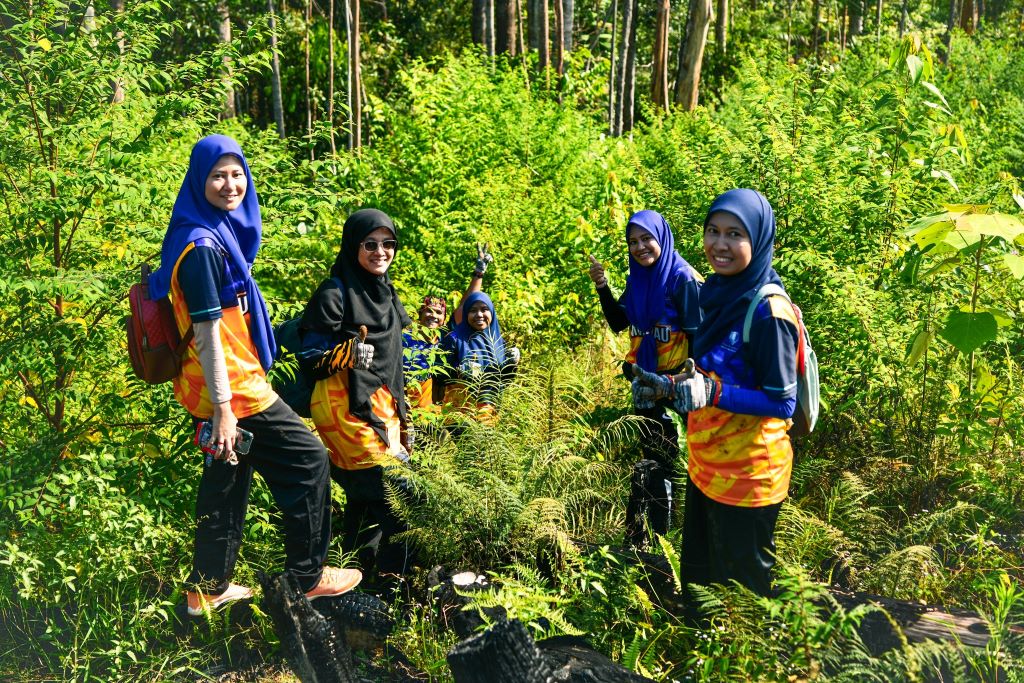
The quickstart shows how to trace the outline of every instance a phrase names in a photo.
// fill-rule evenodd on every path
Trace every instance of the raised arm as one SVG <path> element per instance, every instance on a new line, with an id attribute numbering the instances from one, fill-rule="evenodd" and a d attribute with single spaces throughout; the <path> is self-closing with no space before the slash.
<path id="1" fill-rule="evenodd" d="M 612 330 L 617 333 L 629 327 L 629 322 L 626 315 L 625 306 L 616 299 L 609 286 L 604 267 L 600 262 L 591 255 L 587 255 L 590 261 L 589 274 L 596 288 L 604 316 Z"/>
<path id="2" fill-rule="evenodd" d="M 482 291 L 482 284 L 484 275 L 489 264 L 493 262 L 493 256 L 488 252 L 489 244 L 477 244 L 477 248 L 478 254 L 474 270 L 469 284 L 458 304 L 453 311 L 453 321 L 456 325 L 461 323 L 462 315 L 462 306 L 466 299 L 473 293 Z"/>

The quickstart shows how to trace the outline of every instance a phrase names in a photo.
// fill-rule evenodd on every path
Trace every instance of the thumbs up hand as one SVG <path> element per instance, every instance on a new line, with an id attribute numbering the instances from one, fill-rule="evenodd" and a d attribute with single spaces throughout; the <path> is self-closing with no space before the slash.
<path id="1" fill-rule="evenodd" d="M 604 267 L 593 255 L 588 255 L 590 262 L 589 275 L 597 288 L 608 287 L 608 282 Z"/>

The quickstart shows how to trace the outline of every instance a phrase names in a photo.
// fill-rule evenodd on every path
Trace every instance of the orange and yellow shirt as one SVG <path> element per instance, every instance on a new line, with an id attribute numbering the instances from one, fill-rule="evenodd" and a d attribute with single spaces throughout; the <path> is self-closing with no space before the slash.
<path id="1" fill-rule="evenodd" d="M 220 318 L 219 332 L 232 396 L 230 403 L 233 412 L 238 419 L 257 414 L 269 408 L 277 399 L 262 367 L 249 330 L 249 317 L 243 289 L 239 287 L 236 293 L 219 292 L 220 303 L 219 310 L 213 308 L 195 313 L 196 321 Z M 174 394 L 179 403 L 193 416 L 205 419 L 212 417 L 213 410 L 194 339 L 188 346 L 182 360 L 182 371 L 173 382 Z M 197 246 L 191 242 L 179 257 L 172 272 L 170 298 L 179 332 L 184 335 L 192 324 L 193 320 L 179 277 L 179 270 L 184 260 Z M 215 259 L 207 259 L 207 263 L 219 263 L 223 273 L 213 273 L 213 280 L 230 280 L 223 257 L 210 247 L 204 246 L 199 248 L 217 254 Z"/>
<path id="2" fill-rule="evenodd" d="M 788 433 L 791 419 L 734 413 L 717 406 L 708 406 L 689 413 L 687 425 L 688 473 L 691 481 L 708 497 L 720 503 L 743 507 L 761 507 L 781 502 L 787 495 L 792 469 L 793 451 Z M 796 388 L 796 333 L 798 323 L 791 305 L 784 297 L 771 296 L 760 303 L 754 318 L 750 346 L 761 345 L 751 353 L 743 354 L 742 320 L 711 350 L 697 360 L 698 367 L 724 384 L 763 391 L 771 398 L 794 398 Z M 768 368 L 757 373 L 749 358 Z"/>
<path id="3" fill-rule="evenodd" d="M 373 414 L 384 422 L 390 446 L 386 446 L 379 436 L 369 424 L 349 412 L 349 370 L 345 369 L 317 382 L 311 398 L 311 414 L 318 434 L 327 447 L 333 463 L 342 469 L 353 470 L 364 469 L 393 462 L 401 450 L 401 424 L 395 398 L 386 386 L 379 387 L 370 399 Z"/>

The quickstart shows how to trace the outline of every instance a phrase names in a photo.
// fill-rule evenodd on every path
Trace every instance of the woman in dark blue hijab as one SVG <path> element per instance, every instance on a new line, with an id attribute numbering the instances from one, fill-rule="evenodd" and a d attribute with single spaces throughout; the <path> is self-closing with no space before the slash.
<path id="1" fill-rule="evenodd" d="M 617 301 L 608 285 L 603 266 L 591 256 L 590 275 L 596 286 L 605 318 L 614 332 L 630 329 L 630 347 L 623 366 L 625 377 L 635 385 L 633 367 L 652 373 L 667 374 L 679 371 L 690 352 L 690 339 L 702 319 L 698 299 L 701 277 L 675 250 L 673 234 L 665 218 L 655 211 L 641 210 L 631 216 L 625 230 L 629 269 L 625 290 Z M 627 510 L 626 529 L 627 540 L 638 546 L 646 545 L 652 533 L 666 534 L 671 518 L 672 482 L 679 450 L 676 428 L 666 411 L 667 403 L 650 400 L 634 400 L 635 413 L 649 419 L 649 433 L 641 443 L 642 458 L 635 466 Z"/>
<path id="2" fill-rule="evenodd" d="M 473 404 L 487 412 L 492 412 L 501 392 L 514 375 L 520 356 L 518 348 L 506 346 L 493 302 L 487 294 L 477 291 L 469 294 L 462 303 L 458 313 L 452 315 L 457 321 L 453 330 L 441 341 L 441 348 L 448 353 L 448 368 L 449 376 L 446 382 L 445 402 L 459 408 L 463 408 Z"/>
<path id="3" fill-rule="evenodd" d="M 799 317 L 772 265 L 776 225 L 772 208 L 763 195 L 752 189 L 734 189 L 717 197 L 708 210 L 703 233 L 704 252 L 712 271 L 699 294 L 705 316 L 695 335 L 692 354 L 696 370 L 679 376 L 670 385 L 674 408 L 687 416 L 688 471 L 681 561 L 683 582 L 701 584 L 737 582 L 762 595 L 768 595 L 775 552 L 774 529 L 780 507 L 787 494 L 792 467 L 792 449 L 788 432 L 796 404 Z M 643 381 L 663 385 L 665 378 L 644 376 Z"/>

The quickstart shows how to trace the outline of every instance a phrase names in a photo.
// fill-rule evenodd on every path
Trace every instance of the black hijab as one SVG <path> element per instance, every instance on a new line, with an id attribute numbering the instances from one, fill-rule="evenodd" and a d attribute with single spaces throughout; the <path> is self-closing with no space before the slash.
<path id="1" fill-rule="evenodd" d="M 367 235 L 379 228 L 388 228 L 398 238 L 397 230 L 387 213 L 374 209 L 361 209 L 350 215 L 344 224 L 341 246 L 330 273 L 344 284 L 340 289 L 332 279 L 322 283 L 307 306 L 303 315 L 301 327 L 323 333 L 335 333 L 343 340 L 358 336 L 359 327 L 365 325 L 367 329 L 366 342 L 374 347 L 373 363 L 369 370 L 349 369 L 349 412 L 370 425 L 386 445 L 390 447 L 384 422 L 372 412 L 370 397 L 382 386 L 387 386 L 395 399 L 402 424 L 407 423 L 404 393 L 402 330 L 412 322 L 386 273 L 380 276 L 373 275 L 358 263 L 358 251 Z"/>

